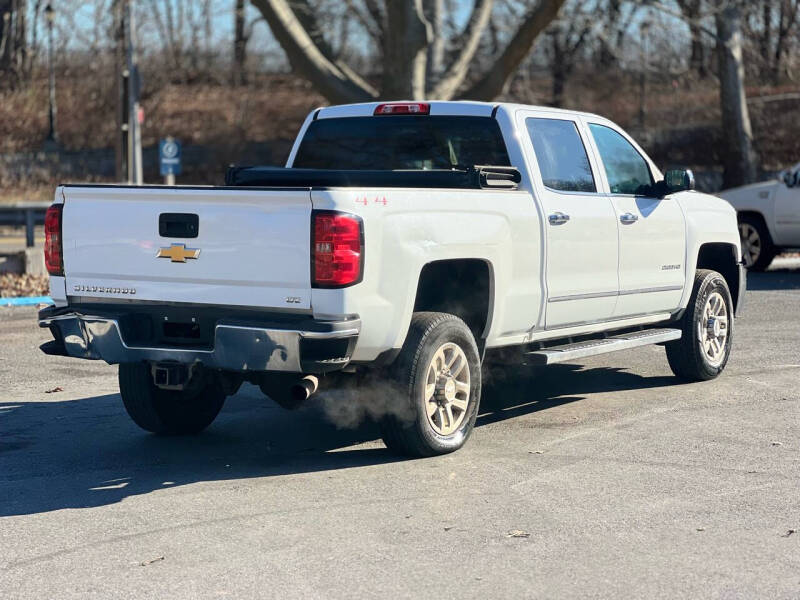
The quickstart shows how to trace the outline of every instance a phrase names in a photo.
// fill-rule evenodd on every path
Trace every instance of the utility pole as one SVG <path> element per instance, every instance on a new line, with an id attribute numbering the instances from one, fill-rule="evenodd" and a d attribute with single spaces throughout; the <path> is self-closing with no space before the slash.
<path id="1" fill-rule="evenodd" d="M 57 111 L 55 81 L 55 70 L 53 44 L 53 30 L 55 15 L 55 11 L 49 2 L 44 9 L 47 24 L 48 36 L 48 60 L 49 82 L 48 123 L 48 132 L 45 144 L 51 147 L 57 146 L 56 121 Z"/>
<path id="2" fill-rule="evenodd" d="M 117 178 L 130 184 L 139 185 L 143 183 L 139 95 L 140 85 L 137 57 L 135 50 L 135 33 L 134 12 L 132 8 L 133 0 L 115 0 L 114 8 L 115 22 L 116 50 L 115 54 L 119 76 L 118 85 L 117 114 L 118 132 L 116 146 L 116 162 Z"/>
<path id="3" fill-rule="evenodd" d="M 117 77 L 116 124 L 115 149 L 115 173 L 117 182 L 128 182 L 128 142 L 129 126 L 128 121 L 130 113 L 128 105 L 129 72 L 127 68 L 125 36 L 125 6 L 128 0 L 115 0 L 113 6 L 115 50 L 115 70 Z"/>
<path id="4" fill-rule="evenodd" d="M 129 129 L 128 142 L 128 156 L 129 160 L 128 177 L 130 183 L 137 185 L 143 184 L 141 136 L 139 95 L 140 83 L 137 58 L 135 48 L 135 33 L 134 12 L 132 8 L 133 0 L 125 0 L 126 14 L 126 62 L 129 75 L 128 86 Z"/>

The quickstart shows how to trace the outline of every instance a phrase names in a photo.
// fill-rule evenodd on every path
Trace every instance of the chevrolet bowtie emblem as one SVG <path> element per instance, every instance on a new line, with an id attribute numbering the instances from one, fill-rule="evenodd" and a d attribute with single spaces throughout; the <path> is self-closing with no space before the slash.
<path id="1" fill-rule="evenodd" d="M 169 258 L 173 262 L 186 262 L 187 259 L 197 259 L 200 253 L 200 249 L 187 249 L 185 244 L 173 244 L 168 248 L 160 248 L 157 254 L 157 258 Z"/>

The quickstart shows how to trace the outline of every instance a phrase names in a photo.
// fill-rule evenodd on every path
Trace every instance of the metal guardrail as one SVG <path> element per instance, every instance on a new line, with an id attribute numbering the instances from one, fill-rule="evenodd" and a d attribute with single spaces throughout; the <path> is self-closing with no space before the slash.
<path id="1" fill-rule="evenodd" d="M 44 225 L 45 214 L 47 209 L 50 205 L 49 203 L 24 203 L 26 204 L 6 205 L 0 205 L 0 226 L 4 226 L 25 227 L 26 235 L 26 247 L 33 247 L 35 244 L 35 227 L 38 225 Z"/>

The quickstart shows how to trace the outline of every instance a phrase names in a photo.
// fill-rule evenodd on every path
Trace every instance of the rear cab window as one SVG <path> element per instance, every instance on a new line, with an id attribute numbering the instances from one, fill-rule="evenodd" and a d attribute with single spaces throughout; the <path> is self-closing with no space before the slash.
<path id="1" fill-rule="evenodd" d="M 479 165 L 512 166 L 498 122 L 494 118 L 470 116 L 391 115 L 383 116 L 324 118 L 311 122 L 302 139 L 292 167 L 299 168 L 343 170 L 424 170 L 464 168 Z"/>
<path id="2" fill-rule="evenodd" d="M 526 119 L 526 124 L 533 146 L 543 183 L 547 188 L 556 191 L 583 193 L 596 193 L 597 189 L 586 149 L 580 136 L 576 122 L 569 120 L 531 117 Z"/>

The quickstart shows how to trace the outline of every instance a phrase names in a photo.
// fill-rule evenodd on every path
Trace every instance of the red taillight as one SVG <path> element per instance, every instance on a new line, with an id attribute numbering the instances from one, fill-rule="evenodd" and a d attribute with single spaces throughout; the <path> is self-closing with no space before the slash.
<path id="1" fill-rule="evenodd" d="M 385 115 L 428 115 L 430 112 L 430 105 L 426 103 L 413 102 L 415 103 L 393 103 L 381 104 L 377 106 L 374 112 L 374 116 Z"/>
<path id="2" fill-rule="evenodd" d="M 45 219 L 45 240 L 44 249 L 45 263 L 47 270 L 50 275 L 58 276 L 63 275 L 63 254 L 62 231 L 62 214 L 63 204 L 53 204 L 47 209 Z"/>
<path id="3" fill-rule="evenodd" d="M 312 218 L 312 285 L 316 287 L 345 287 L 361 281 L 363 265 L 363 232 L 361 219 L 354 215 L 329 211 L 314 211 Z"/>

